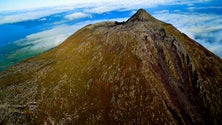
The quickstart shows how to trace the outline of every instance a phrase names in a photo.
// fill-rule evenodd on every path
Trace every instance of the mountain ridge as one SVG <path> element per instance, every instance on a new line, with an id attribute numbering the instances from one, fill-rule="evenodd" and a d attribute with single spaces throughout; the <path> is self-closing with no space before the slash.
<path id="1" fill-rule="evenodd" d="M 60 45 L 54 49 L 27 60 L 11 68 L 4 72 L 0 73 L 0 114 L 0 123 L 5 124 L 15 123 L 20 124 L 99 124 L 179 124 L 218 124 L 222 123 L 221 119 L 222 89 L 222 60 L 191 39 L 171 25 L 157 20 L 141 8 L 137 13 L 124 23 L 119 24 L 115 22 L 104 22 L 85 26 L 72 35 Z"/>

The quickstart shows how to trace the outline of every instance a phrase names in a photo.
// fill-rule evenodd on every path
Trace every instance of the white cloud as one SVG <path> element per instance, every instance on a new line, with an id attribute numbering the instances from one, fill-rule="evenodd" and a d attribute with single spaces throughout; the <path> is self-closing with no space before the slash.
<path id="1" fill-rule="evenodd" d="M 159 19 L 172 24 L 176 27 L 181 31 L 183 32 L 193 39 L 194 39 L 208 49 L 219 56 L 222 57 L 222 37 L 219 36 L 222 36 L 222 16 L 220 15 L 207 14 L 203 14 L 193 13 L 195 14 L 189 13 L 190 14 L 186 13 L 158 13 L 158 12 L 154 14 L 155 17 Z"/>
<path id="2" fill-rule="evenodd" d="M 76 5 L 73 7 L 80 7 L 86 3 L 90 1 L 91 0 L 83 0 L 85 1 L 81 0 L 19 0 L 18 2 L 14 0 L 12 0 L 2 1 L 4 0 L 0 1 L 0 11 L 7 11 L 22 10 L 33 9 L 45 7 L 49 7 L 62 6 L 68 6 L 66 5 L 70 6 L 68 5 L 73 4 Z"/>
<path id="3" fill-rule="evenodd" d="M 15 41 L 16 44 L 20 46 L 24 46 L 26 47 L 22 49 L 33 51 L 39 50 L 44 51 L 54 47 L 58 45 L 62 42 L 69 36 L 82 26 L 82 25 L 69 26 L 67 25 L 63 25 L 55 27 L 53 29 L 47 30 L 40 32 L 32 34 L 27 36 L 23 39 L 22 39 Z"/>
<path id="4" fill-rule="evenodd" d="M 170 3 L 168 4 L 173 5 L 179 4 L 179 5 L 183 4 L 184 5 L 193 6 L 197 3 L 207 3 L 213 1 L 211 0 L 175 0 Z"/>
<path id="5" fill-rule="evenodd" d="M 214 6 L 200 7 L 196 7 L 192 6 L 192 7 L 187 8 L 192 11 L 195 10 L 208 9 L 222 9 L 222 7 L 218 6 Z"/>
<path id="6" fill-rule="evenodd" d="M 106 6 L 102 6 L 100 7 L 96 7 L 89 9 L 85 9 L 84 12 L 93 13 L 102 14 L 100 13 L 108 12 L 114 10 L 115 10 L 115 8 L 110 6 L 111 7 Z"/>
<path id="7" fill-rule="evenodd" d="M 80 12 L 76 12 L 65 16 L 65 18 L 70 19 L 68 20 L 73 20 L 87 17 L 93 17 L 89 14 L 88 14 Z"/>
<path id="8" fill-rule="evenodd" d="M 155 14 L 160 14 L 169 13 L 169 10 L 163 10 L 155 12 Z"/>
<path id="9" fill-rule="evenodd" d="M 182 11 L 180 10 L 174 10 L 173 12 L 177 13 Z"/>
<path id="10" fill-rule="evenodd" d="M 201 45 L 202 45 L 209 50 L 220 57 L 221 59 L 222 57 L 222 43 L 212 43 L 206 42 L 202 40 L 198 40 Z"/>
<path id="11" fill-rule="evenodd" d="M 45 18 L 41 18 L 40 21 L 44 21 L 48 19 Z"/>
<path id="12" fill-rule="evenodd" d="M 28 10 L 15 13 L 11 13 L 3 15 L 0 15 L 0 26 L 1 24 L 10 23 L 14 23 L 24 21 L 38 19 L 45 19 L 42 17 L 44 17 L 54 14 L 62 12 L 71 10 L 73 8 L 67 7 L 59 8 L 55 7 L 57 8 L 44 8 L 33 10 Z"/>

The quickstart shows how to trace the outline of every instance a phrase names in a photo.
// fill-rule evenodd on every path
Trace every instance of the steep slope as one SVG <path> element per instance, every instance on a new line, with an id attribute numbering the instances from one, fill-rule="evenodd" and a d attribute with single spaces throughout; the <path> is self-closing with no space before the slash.
<path id="1" fill-rule="evenodd" d="M 0 124 L 66 124 L 97 125 L 101 124 L 106 125 L 122 124 L 127 125 L 138 124 L 142 125 L 153 124 L 222 124 L 222 60 L 169 24 L 160 21 L 154 18 L 141 8 L 137 13 L 124 23 L 112 22 L 104 22 L 86 26 L 75 33 L 59 46 L 36 57 L 27 60 L 15 66 L 0 74 Z"/>

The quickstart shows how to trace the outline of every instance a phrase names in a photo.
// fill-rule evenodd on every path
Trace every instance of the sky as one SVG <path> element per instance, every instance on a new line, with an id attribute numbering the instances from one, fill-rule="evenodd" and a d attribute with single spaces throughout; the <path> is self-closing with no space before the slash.
<path id="1" fill-rule="evenodd" d="M 222 4 L 221 0 L 185 0 L 187 1 L 178 0 L 116 0 L 53 0 L 0 0 L 0 71 L 4 70 L 9 67 L 25 59 L 36 55 L 55 47 L 62 43 L 65 39 L 79 29 L 86 25 L 104 21 L 125 21 L 135 13 L 139 8 L 143 8 L 156 18 L 168 23 L 172 24 L 182 32 L 186 34 L 193 39 L 221 58 L 222 58 Z"/>

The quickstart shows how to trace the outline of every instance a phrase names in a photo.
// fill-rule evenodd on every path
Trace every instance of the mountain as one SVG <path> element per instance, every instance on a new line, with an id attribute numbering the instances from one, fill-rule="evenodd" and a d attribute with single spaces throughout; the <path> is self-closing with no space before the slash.
<path id="1" fill-rule="evenodd" d="M 154 18 L 143 9 L 139 9 L 138 12 L 125 22 L 105 22 L 88 25 L 84 27 L 72 35 L 59 46 L 38 56 L 26 60 L 16 65 L 5 71 L 0 73 L 0 124 L 20 124 L 24 125 L 35 124 L 48 124 L 52 125 L 56 124 L 105 125 L 128 125 L 167 124 L 178 124 L 182 125 L 193 124 L 222 124 L 222 60 L 193 40 L 179 31 L 170 24 L 165 23 Z"/>

